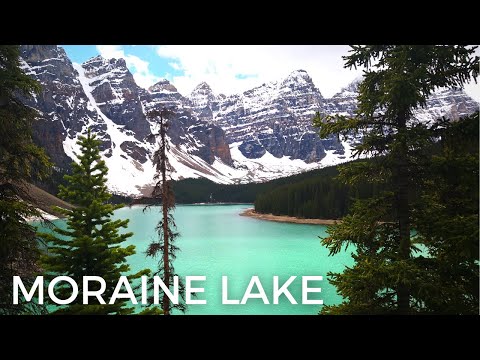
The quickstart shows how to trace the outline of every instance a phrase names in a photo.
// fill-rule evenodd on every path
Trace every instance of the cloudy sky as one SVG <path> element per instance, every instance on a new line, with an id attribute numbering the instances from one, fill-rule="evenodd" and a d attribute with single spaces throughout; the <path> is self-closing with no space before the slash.
<path id="1" fill-rule="evenodd" d="M 223 93 L 227 95 L 244 91 L 268 81 L 280 80 L 295 70 L 302 69 L 307 71 L 323 96 L 330 97 L 340 90 L 361 74 L 361 70 L 344 69 L 342 56 L 348 54 L 349 47 L 345 45 L 232 45 L 226 46 L 212 45 L 62 45 L 73 62 L 81 63 L 90 58 L 99 54 L 106 58 L 124 58 L 138 85 L 147 88 L 162 78 L 166 78 L 177 87 L 180 93 L 187 95 L 202 81 L 208 82 L 215 94 Z M 466 86 L 466 92 L 480 102 L 480 85 L 472 83 Z M 480 56 L 480 48 L 476 53 Z"/>

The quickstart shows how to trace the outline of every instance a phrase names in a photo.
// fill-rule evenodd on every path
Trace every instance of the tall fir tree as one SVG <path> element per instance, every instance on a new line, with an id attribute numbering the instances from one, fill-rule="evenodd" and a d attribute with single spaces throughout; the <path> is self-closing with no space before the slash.
<path id="1" fill-rule="evenodd" d="M 12 280 L 15 275 L 21 276 L 25 286 L 31 286 L 39 270 L 37 262 L 39 255 L 35 232 L 35 228 L 27 222 L 28 218 L 41 216 L 35 205 L 35 200 L 30 196 L 28 182 L 45 178 L 49 172 L 50 163 L 43 150 L 35 145 L 32 140 L 32 125 L 37 114 L 35 110 L 22 104 L 21 98 L 30 96 L 40 91 L 40 84 L 35 80 L 24 73 L 20 66 L 19 47 L 15 45 L 0 45 L 0 204 L 0 314 L 18 314 L 41 313 L 45 311 L 44 307 L 31 302 L 25 302 L 20 299 L 19 305 L 13 305 L 13 288 Z"/>
<path id="2" fill-rule="evenodd" d="M 439 123 L 427 124 L 416 121 L 412 117 L 414 109 L 426 106 L 427 97 L 436 89 L 443 87 L 462 87 L 469 79 L 478 77 L 479 58 L 474 56 L 475 47 L 453 45 L 443 46 L 378 45 L 374 46 L 352 46 L 351 54 L 344 57 L 348 68 L 364 67 L 364 81 L 359 85 L 358 110 L 354 118 L 315 115 L 314 124 L 320 128 L 320 136 L 324 138 L 332 134 L 347 136 L 352 133 L 362 133 L 363 142 L 355 147 L 354 156 L 370 155 L 373 161 L 361 161 L 340 167 L 340 179 L 352 186 L 360 181 L 382 184 L 384 189 L 379 195 L 365 200 L 357 200 L 350 213 L 342 222 L 328 229 L 329 236 L 322 240 L 332 254 L 339 252 L 343 245 L 354 244 L 356 248 L 355 265 L 340 274 L 329 274 L 332 282 L 346 301 L 336 306 L 324 306 L 322 313 L 365 314 L 399 313 L 404 314 L 435 311 L 428 305 L 435 296 L 430 290 L 432 271 L 425 263 L 424 257 L 411 254 L 417 249 L 411 240 L 422 241 L 420 236 L 411 237 L 412 228 L 418 231 L 415 215 L 416 210 L 423 206 L 419 196 L 431 171 L 431 151 L 438 139 Z M 429 256 L 435 258 L 437 243 L 429 243 Z"/>
<path id="3" fill-rule="evenodd" d="M 171 170 L 167 155 L 169 147 L 167 139 L 168 122 L 174 115 L 173 109 L 164 108 L 150 111 L 148 116 L 153 122 L 157 124 L 159 130 L 156 136 L 159 140 L 159 147 L 154 156 L 153 161 L 156 167 L 157 172 L 155 176 L 156 183 L 152 192 L 152 198 L 157 200 L 161 206 L 161 217 L 156 227 L 158 235 L 158 240 L 152 242 L 147 249 L 147 256 L 158 257 L 158 268 L 154 275 L 160 277 L 167 289 L 173 289 L 175 276 L 178 276 L 178 290 L 183 300 L 184 292 L 184 286 L 183 282 L 175 271 L 174 265 L 174 261 L 179 248 L 175 245 L 175 241 L 179 234 L 176 230 L 176 224 L 172 213 L 175 208 L 175 198 L 172 186 L 172 182 L 169 176 Z M 171 315 L 173 309 L 175 308 L 183 312 L 187 311 L 184 301 L 181 301 L 177 304 L 173 304 L 165 292 L 161 290 L 161 298 L 160 302 L 162 309 L 164 315 Z"/>
<path id="4" fill-rule="evenodd" d="M 111 220 L 113 213 L 124 205 L 114 205 L 108 202 L 111 197 L 106 185 L 108 169 L 100 154 L 99 147 L 101 143 L 89 129 L 86 137 L 81 136 L 77 143 L 80 147 L 81 154 L 77 155 L 79 162 L 72 162 L 72 175 L 63 176 L 68 184 L 60 187 L 59 196 L 76 207 L 71 210 L 57 208 L 67 219 L 67 229 L 54 228 L 56 235 L 49 233 L 40 234 L 48 246 L 48 253 L 42 256 L 43 264 L 47 278 L 63 275 L 70 277 L 81 285 L 84 276 L 99 276 L 105 280 L 106 286 L 102 296 L 106 303 L 101 303 L 97 298 L 89 297 L 89 304 L 83 304 L 83 287 L 79 286 L 78 296 L 71 304 L 58 308 L 54 313 L 61 314 L 130 314 L 135 310 L 128 306 L 126 299 L 116 300 L 113 305 L 108 303 L 114 292 L 121 275 L 126 275 L 130 283 L 141 276 L 149 274 L 149 269 L 130 275 L 130 267 L 127 262 L 127 257 L 135 254 L 135 245 L 122 247 L 122 243 L 132 236 L 131 232 L 121 234 L 120 230 L 127 227 L 129 220 Z M 56 286 L 56 295 L 61 299 L 69 298 L 72 292 L 70 285 L 63 283 Z M 100 290 L 100 282 L 90 282 L 89 290 Z"/>
<path id="5" fill-rule="evenodd" d="M 429 286 L 424 289 L 430 295 L 423 298 L 429 311 L 436 313 L 451 314 L 478 314 L 479 307 L 479 139 L 479 112 L 454 122 L 443 122 L 437 130 L 441 139 L 439 148 L 432 157 L 419 196 L 421 202 L 411 213 L 418 235 L 418 241 L 425 245 L 431 256 L 418 259 L 429 272 Z"/>

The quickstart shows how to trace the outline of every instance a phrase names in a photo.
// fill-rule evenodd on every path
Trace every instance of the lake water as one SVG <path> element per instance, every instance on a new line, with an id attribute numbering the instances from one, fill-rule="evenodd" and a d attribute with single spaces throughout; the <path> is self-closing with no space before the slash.
<path id="1" fill-rule="evenodd" d="M 326 236 L 326 226 L 282 223 L 259 220 L 238 215 L 245 209 L 252 205 L 181 205 L 176 208 L 174 215 L 180 235 L 176 243 L 181 249 L 174 263 L 176 271 L 180 276 L 202 275 L 207 277 L 205 282 L 193 282 L 194 287 L 198 286 L 206 288 L 204 293 L 199 293 L 197 299 L 207 299 L 207 305 L 192 304 L 188 306 L 187 314 L 317 314 L 322 305 L 302 305 L 301 276 L 323 276 L 323 281 L 312 281 L 309 286 L 322 288 L 321 293 L 309 293 L 309 299 L 322 299 L 325 304 L 335 304 L 341 302 L 341 298 L 327 280 L 327 271 L 341 272 L 344 267 L 352 264 L 351 249 L 335 256 L 328 256 L 328 250 L 320 244 L 319 236 Z M 146 257 L 144 253 L 149 243 L 156 238 L 155 226 L 160 216 L 159 208 L 155 206 L 143 213 L 143 205 L 118 209 L 113 217 L 123 219 L 130 218 L 129 229 L 135 235 L 126 242 L 136 246 L 137 253 L 129 258 L 132 270 L 147 268 L 156 269 L 156 260 Z M 234 305 L 222 304 L 222 275 L 229 276 L 228 295 L 230 299 L 241 299 L 252 276 L 257 275 L 261 281 L 270 303 L 265 305 L 261 299 L 249 299 L 245 305 Z M 272 280 L 274 275 L 279 276 L 279 283 L 283 284 L 291 276 L 298 276 L 288 289 L 299 304 L 293 305 L 283 294 L 279 300 L 279 304 L 273 304 L 272 297 L 273 285 Z"/>

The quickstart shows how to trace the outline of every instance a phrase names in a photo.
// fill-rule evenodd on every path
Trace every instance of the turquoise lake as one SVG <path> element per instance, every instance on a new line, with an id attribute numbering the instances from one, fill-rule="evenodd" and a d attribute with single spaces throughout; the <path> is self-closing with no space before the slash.
<path id="1" fill-rule="evenodd" d="M 207 299 L 207 304 L 203 305 L 193 304 L 189 305 L 186 314 L 299 314 L 315 315 L 321 309 L 321 305 L 302 305 L 301 276 L 323 276 L 323 280 L 310 282 L 309 287 L 321 287 L 321 293 L 309 293 L 309 299 L 322 299 L 325 304 L 335 304 L 341 302 L 341 298 L 327 280 L 327 272 L 341 272 L 344 267 L 352 264 L 351 249 L 334 256 L 328 256 L 328 250 L 320 244 L 319 236 L 326 236 L 326 226 L 282 223 L 254 219 L 238 215 L 244 210 L 252 205 L 178 205 L 174 214 L 180 236 L 175 244 L 181 249 L 174 263 L 176 272 L 181 276 L 206 276 L 206 280 L 192 283 L 193 287 L 205 287 L 205 293 L 198 293 L 197 299 Z M 130 219 L 128 230 L 135 234 L 126 243 L 135 245 L 137 253 L 128 259 L 133 271 L 145 268 L 156 269 L 156 260 L 145 256 L 144 252 L 151 241 L 156 238 L 155 226 L 160 216 L 159 207 L 153 207 L 143 213 L 144 206 L 118 209 L 113 218 Z M 258 276 L 271 304 L 263 304 L 262 299 L 249 299 L 245 305 L 234 305 L 222 304 L 222 276 L 228 276 L 228 298 L 233 299 L 241 299 L 253 275 Z M 279 276 L 279 283 L 283 284 L 291 276 L 298 276 L 288 288 L 298 304 L 292 304 L 283 294 L 279 299 L 279 304 L 272 304 L 273 275 Z M 55 223 L 61 226 L 65 223 L 58 219 Z"/>

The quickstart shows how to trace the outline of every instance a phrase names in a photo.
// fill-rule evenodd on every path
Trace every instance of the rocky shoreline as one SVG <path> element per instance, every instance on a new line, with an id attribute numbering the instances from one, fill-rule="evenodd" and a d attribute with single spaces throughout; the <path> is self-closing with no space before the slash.
<path id="1" fill-rule="evenodd" d="M 337 222 L 341 222 L 341 220 L 325 219 L 311 219 L 299 218 L 287 216 L 280 216 L 269 214 L 264 214 L 255 212 L 254 208 L 248 208 L 239 215 L 244 216 L 251 217 L 256 219 L 272 221 L 281 222 L 301 224 L 324 225 L 332 225 Z"/>

